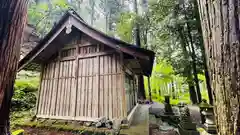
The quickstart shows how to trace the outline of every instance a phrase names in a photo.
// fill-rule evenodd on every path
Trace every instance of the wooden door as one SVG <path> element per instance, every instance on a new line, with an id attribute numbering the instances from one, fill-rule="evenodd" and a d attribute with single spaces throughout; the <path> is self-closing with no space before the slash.
<path id="1" fill-rule="evenodd" d="M 97 76 L 98 68 L 96 68 L 97 58 L 98 57 L 88 57 L 90 58 L 85 58 L 81 59 L 81 57 L 78 61 L 77 81 L 76 100 L 76 112 L 75 116 L 77 117 L 92 118 L 96 118 L 98 117 L 94 114 L 94 110 L 96 110 L 98 106 L 97 107 L 97 103 L 96 99 L 98 90 L 97 81 Z"/>

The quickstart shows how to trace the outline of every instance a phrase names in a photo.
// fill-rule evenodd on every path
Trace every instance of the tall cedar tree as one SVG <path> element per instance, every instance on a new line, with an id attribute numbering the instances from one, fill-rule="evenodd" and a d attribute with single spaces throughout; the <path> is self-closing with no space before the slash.
<path id="1" fill-rule="evenodd" d="M 138 75 L 138 98 L 142 99 L 146 99 L 146 96 L 144 86 L 144 80 L 142 75 Z M 141 46 L 140 33 L 140 29 L 139 24 L 140 23 L 136 22 L 135 29 L 135 41 L 136 45 L 140 47 Z M 138 15 L 138 7 L 137 0 L 134 0 L 134 7 L 136 15 Z"/>
<path id="2" fill-rule="evenodd" d="M 22 39 L 23 32 L 25 23 L 26 23 L 27 13 L 27 6 L 28 0 L 0 0 L 0 134 L 6 134 L 9 130 L 9 120 L 10 106 L 11 100 L 13 93 L 13 87 L 17 69 L 18 62 L 20 55 L 20 46 Z"/>
<path id="3" fill-rule="evenodd" d="M 213 100 L 214 98 L 214 110 L 216 121 L 218 133 L 220 135 L 239 135 L 240 133 L 240 93 L 240 43 L 239 19 L 240 15 L 239 11 L 240 7 L 240 2 L 237 0 L 198 0 L 198 7 L 200 15 L 202 29 L 207 58 L 211 81 Z"/>
<path id="4" fill-rule="evenodd" d="M 194 85 L 192 74 L 192 64 L 191 66 L 188 60 L 189 58 L 189 52 L 187 50 L 187 45 L 188 47 L 187 43 L 186 38 L 183 32 L 183 26 L 182 26 L 178 24 L 177 26 L 177 30 L 179 34 L 181 46 L 183 53 L 184 59 L 184 63 L 187 65 L 185 69 L 184 67 L 184 73 L 187 77 L 187 82 L 188 84 L 190 97 L 192 104 L 196 104 L 197 102 L 197 97 Z"/>
<path id="5" fill-rule="evenodd" d="M 184 15 L 186 20 L 187 32 L 187 37 L 189 41 L 188 40 L 189 44 L 189 48 L 191 48 L 190 54 L 192 61 L 191 61 L 193 73 L 194 79 L 195 84 L 196 88 L 197 102 L 200 103 L 202 99 L 200 89 L 198 76 L 197 73 L 198 75 L 197 70 L 196 59 L 195 48 L 191 32 L 191 28 L 188 20 L 190 19 L 187 17 L 187 13 L 185 12 L 187 12 L 185 7 L 185 3 L 183 3 Z"/>
<path id="6" fill-rule="evenodd" d="M 210 104 L 213 105 L 213 98 L 211 93 L 212 93 L 211 85 L 210 81 L 209 72 L 208 73 L 206 58 L 205 53 L 205 49 L 203 41 L 203 38 L 201 32 L 202 34 L 201 21 L 200 23 L 200 18 L 198 10 L 197 1 L 195 0 L 193 0 L 194 11 L 194 15 L 196 19 L 196 23 L 197 29 L 200 34 L 199 33 L 200 37 L 200 47 L 202 55 L 203 64 L 204 68 L 204 72 L 206 80 L 206 85 L 208 93 L 209 101 Z"/>

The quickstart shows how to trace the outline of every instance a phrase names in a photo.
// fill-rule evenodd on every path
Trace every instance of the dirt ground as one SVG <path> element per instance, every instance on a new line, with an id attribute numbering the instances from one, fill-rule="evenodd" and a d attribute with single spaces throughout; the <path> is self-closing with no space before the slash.
<path id="1" fill-rule="evenodd" d="M 25 127 L 24 129 L 23 127 L 24 131 L 24 135 L 92 135 L 90 134 L 99 135 L 105 135 L 105 133 L 94 133 L 84 132 L 86 133 L 76 132 L 62 131 L 50 129 L 36 128 Z"/>

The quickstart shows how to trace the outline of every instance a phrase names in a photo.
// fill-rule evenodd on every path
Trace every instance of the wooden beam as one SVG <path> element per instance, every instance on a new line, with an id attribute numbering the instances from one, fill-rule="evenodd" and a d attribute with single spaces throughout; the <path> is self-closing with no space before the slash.
<path id="1" fill-rule="evenodd" d="M 85 44 L 79 44 L 78 48 L 79 47 L 82 48 L 80 47 L 85 47 L 95 45 L 97 44 L 87 43 L 83 43 Z"/>
<path id="2" fill-rule="evenodd" d="M 121 84 L 122 98 L 122 104 L 121 109 L 122 107 L 121 111 L 122 110 L 121 114 L 123 114 L 120 116 L 124 117 L 127 117 L 127 109 L 126 98 L 126 94 L 124 86 L 125 88 L 125 73 L 124 64 L 123 66 L 124 60 L 123 53 L 120 53 L 120 66 L 122 67 L 121 70 L 121 80 L 122 86 Z"/>
<path id="3" fill-rule="evenodd" d="M 108 51 L 106 52 L 100 52 L 93 54 L 79 55 L 78 54 L 78 59 L 87 58 L 99 56 L 107 55 L 115 53 L 115 51 Z"/>
<path id="4" fill-rule="evenodd" d="M 74 44 L 71 46 L 66 46 L 61 49 L 62 52 L 64 50 L 75 49 L 77 45 L 78 44 L 74 45 Z"/>
<path id="5" fill-rule="evenodd" d="M 62 48 L 62 50 L 75 49 L 75 47 L 77 51 L 78 47 L 85 47 L 94 45 L 96 44 L 89 43 L 85 43 L 83 44 L 69 44 L 69 45 Z"/>
<path id="6" fill-rule="evenodd" d="M 57 78 L 56 85 L 57 85 L 56 88 L 56 94 L 55 101 L 54 114 L 57 115 L 58 114 L 57 111 L 57 102 L 60 102 L 56 99 L 58 99 L 59 87 L 59 85 L 60 81 L 59 83 L 60 78 L 59 80 L 60 76 L 60 60 L 59 62 L 60 56 L 60 52 L 58 52 L 59 54 L 57 58 L 57 62 L 56 62 L 58 67 L 57 70 L 58 70 L 57 72 L 57 76 L 56 80 Z"/>
<path id="7" fill-rule="evenodd" d="M 75 94 L 72 102 L 75 104 L 73 104 L 74 108 L 72 112 L 73 113 L 72 116 L 75 117 L 76 117 L 77 105 L 77 98 L 80 98 L 78 97 L 77 96 L 79 91 L 78 90 L 78 77 L 77 79 L 79 69 L 77 56 L 78 54 L 78 45 L 75 45 L 75 48 L 76 50 L 74 55 L 75 59 L 74 64 L 75 64 L 74 68 L 75 72 L 74 75 L 74 79 L 75 83 L 74 84 Z"/>
<path id="8" fill-rule="evenodd" d="M 80 59 L 93 57 L 107 55 L 115 53 L 115 51 L 109 51 L 107 52 L 100 52 L 92 54 L 80 55 L 77 56 L 77 59 Z M 65 57 L 61 58 L 61 61 L 65 61 L 74 60 L 76 59 L 76 56 L 68 56 L 70 57 Z"/>
<path id="9" fill-rule="evenodd" d="M 74 60 L 76 59 L 76 56 L 70 56 L 66 57 L 61 58 L 60 62 L 61 61 L 65 61 Z"/>
<path id="10" fill-rule="evenodd" d="M 36 110 L 35 114 L 36 116 L 38 112 L 39 100 L 41 93 L 40 95 L 42 87 L 43 73 L 44 67 L 42 64 L 41 69 L 40 75 L 40 79 L 39 83 L 40 81 L 39 85 L 38 96 L 36 104 Z"/>
<path id="11" fill-rule="evenodd" d="M 97 60 L 95 71 L 96 69 L 96 90 L 94 94 L 96 94 L 95 99 L 94 97 L 95 101 L 94 104 L 95 106 L 93 111 L 94 115 L 95 116 L 99 117 L 100 116 L 99 113 L 100 109 L 99 111 L 99 105 L 100 99 L 99 101 L 100 97 L 99 98 L 100 94 L 100 78 L 99 80 L 100 76 L 100 58 L 98 55 L 96 58 L 96 62 Z M 97 45 L 97 52 L 99 52 L 99 45 Z"/>
<path id="12" fill-rule="evenodd" d="M 91 121 L 92 122 L 97 120 L 99 118 L 89 117 L 79 117 L 65 116 L 57 116 L 43 115 L 36 115 L 37 118 L 52 119 L 66 120 L 70 120 L 85 121 Z"/>
<path id="13" fill-rule="evenodd" d="M 96 97 L 97 103 L 100 103 L 100 56 L 97 56 L 97 69 L 98 67 L 97 74 L 97 99 Z M 100 117 L 100 112 L 99 114 L 100 111 L 99 104 L 97 104 L 97 116 Z M 98 43 L 97 48 L 97 52 L 100 52 L 100 46 Z"/>

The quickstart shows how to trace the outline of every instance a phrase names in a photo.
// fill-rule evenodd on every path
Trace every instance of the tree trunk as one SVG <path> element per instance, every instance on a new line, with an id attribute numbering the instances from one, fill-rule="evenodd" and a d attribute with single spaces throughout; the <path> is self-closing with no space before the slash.
<path id="1" fill-rule="evenodd" d="M 198 76 L 196 64 L 196 58 L 195 49 L 193 44 L 192 35 L 191 37 L 190 27 L 188 23 L 187 22 L 188 35 L 190 40 L 191 52 L 192 50 L 191 54 L 192 62 L 191 61 L 192 65 L 193 71 L 194 80 L 196 88 L 197 100 L 199 104 L 202 100 L 200 89 Z"/>
<path id="2" fill-rule="evenodd" d="M 150 77 L 148 77 L 148 86 L 149 98 L 150 102 L 152 102 L 152 97 L 151 88 Z"/>
<path id="3" fill-rule="evenodd" d="M 188 60 L 190 56 L 189 55 L 188 51 L 187 50 L 187 42 L 185 37 L 183 33 L 183 29 L 180 25 L 178 27 L 178 31 L 180 38 L 181 45 L 185 61 L 183 62 L 186 63 L 186 67 L 184 69 L 184 76 L 188 77 L 187 78 L 188 83 L 189 87 L 189 90 L 190 98 L 192 102 L 192 104 L 196 104 L 197 102 L 197 96 L 195 91 L 194 82 L 193 84 L 192 70 L 192 66 L 189 61 L 190 60 Z"/>
<path id="4" fill-rule="evenodd" d="M 138 95 L 139 93 L 138 97 L 141 98 L 146 99 L 146 96 L 144 86 L 144 82 L 143 77 L 142 75 L 138 75 L 138 81 L 139 79 L 138 83 L 139 82 L 138 88 L 139 86 L 138 91 Z M 140 34 L 140 30 L 139 25 L 137 22 L 135 25 L 135 41 L 136 45 L 140 47 L 141 45 Z M 134 0 L 134 7 L 136 15 L 138 15 L 138 13 L 137 0 Z"/>
<path id="5" fill-rule="evenodd" d="M 197 98 L 195 88 L 193 84 L 194 83 L 189 81 L 188 84 L 189 89 L 190 99 L 192 103 L 192 104 L 196 104 L 197 102 Z"/>
<path id="6" fill-rule="evenodd" d="M 200 37 L 200 48 L 201 50 L 203 63 L 204 69 L 205 79 L 207 80 L 205 80 L 207 88 L 209 101 L 209 104 L 213 105 L 213 101 L 212 92 L 210 78 L 209 73 L 207 68 L 207 64 L 205 52 L 204 42 L 203 41 L 202 30 L 201 25 L 200 18 L 198 10 L 197 0 L 193 0 L 194 6 L 194 13 L 196 20 L 197 29 L 200 34 L 199 33 Z"/>
<path id="7" fill-rule="evenodd" d="M 159 87 L 158 94 L 159 96 L 163 95 L 161 93 L 161 89 Z"/>
<path id="8" fill-rule="evenodd" d="M 192 37 L 190 24 L 189 24 L 188 20 L 189 22 L 189 17 L 188 19 L 187 14 L 185 10 L 184 13 L 187 27 L 187 34 L 190 44 L 191 51 L 191 55 L 192 61 L 191 60 L 192 65 L 194 80 L 196 88 L 197 96 L 197 100 L 199 104 L 202 100 L 200 89 L 198 76 L 196 64 L 196 57 L 195 50 Z M 185 2 L 183 5 L 184 11 L 185 9 Z"/>
<path id="9" fill-rule="evenodd" d="M 0 134 L 2 135 L 6 134 L 9 130 L 9 118 L 11 98 L 13 94 L 13 87 L 17 69 L 18 62 L 20 55 L 20 43 L 21 45 L 23 31 L 27 16 L 27 0 L 1 0 L 0 3 L 0 58 L 0 111 Z"/>
<path id="10" fill-rule="evenodd" d="M 109 25 L 108 27 L 109 21 L 109 11 L 107 10 L 108 8 L 107 7 L 108 3 L 107 5 L 107 0 L 104 0 L 104 6 L 105 20 L 105 32 L 108 33 L 109 29 Z"/>
<path id="11" fill-rule="evenodd" d="M 174 84 L 173 78 L 171 81 L 172 94 L 172 98 L 175 99 L 176 99 L 176 94 Z"/>
<path id="12" fill-rule="evenodd" d="M 141 99 L 146 99 L 146 96 L 144 87 L 144 83 L 143 76 L 142 75 L 138 75 L 138 98 Z"/>
<path id="13" fill-rule="evenodd" d="M 239 114 L 240 108 L 240 43 L 239 19 L 240 15 L 239 13 L 240 3 L 238 0 L 219 0 L 215 1 L 209 0 L 198 0 L 198 5 L 200 16 L 202 29 L 208 64 L 208 68 L 210 72 L 212 91 L 214 102 L 214 111 L 217 125 L 218 135 L 240 135 L 240 112 Z"/>

